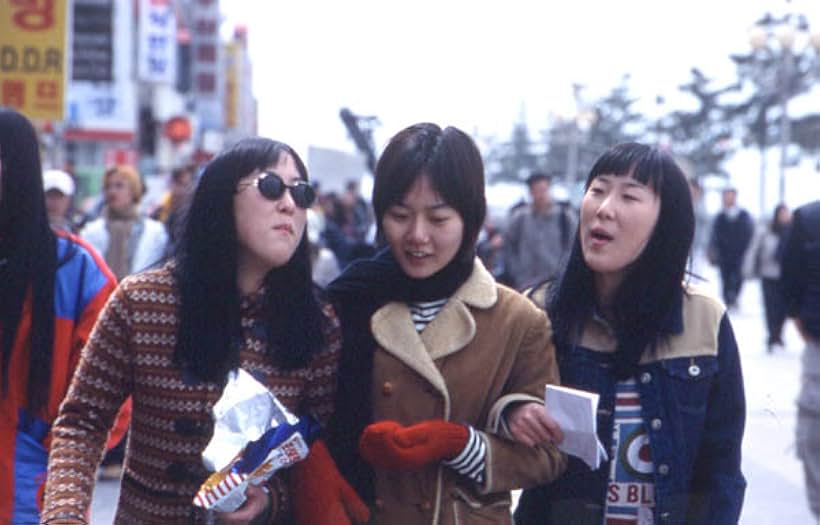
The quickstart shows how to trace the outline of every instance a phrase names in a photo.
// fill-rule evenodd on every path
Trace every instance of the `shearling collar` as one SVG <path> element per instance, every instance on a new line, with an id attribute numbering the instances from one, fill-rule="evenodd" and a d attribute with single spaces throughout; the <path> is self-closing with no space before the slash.
<path id="1" fill-rule="evenodd" d="M 434 361 L 462 349 L 475 337 L 476 327 L 470 308 L 486 309 L 492 307 L 498 299 L 495 281 L 479 260 L 475 259 L 473 271 L 468 279 L 449 299 L 442 309 L 420 335 L 415 329 L 408 305 L 400 302 L 390 302 L 376 311 L 371 318 L 370 325 L 374 339 L 386 351 L 423 376 L 447 398 L 446 385 Z"/>
<path id="2" fill-rule="evenodd" d="M 495 280 L 483 265 L 479 258 L 475 258 L 473 271 L 470 276 L 458 290 L 454 294 L 451 299 L 456 299 L 476 308 L 485 309 L 492 307 L 497 300 L 497 290 Z"/>

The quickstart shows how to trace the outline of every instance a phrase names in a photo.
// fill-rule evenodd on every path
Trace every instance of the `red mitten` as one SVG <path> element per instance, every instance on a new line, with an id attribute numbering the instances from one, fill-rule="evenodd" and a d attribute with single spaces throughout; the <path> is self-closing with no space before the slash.
<path id="1" fill-rule="evenodd" d="M 367 523 L 371 517 L 366 505 L 339 472 L 323 441 L 317 440 L 311 447 L 309 455 L 305 460 L 294 465 L 290 478 L 295 520 L 300 525 L 348 525 L 352 523 Z"/>
<path id="2" fill-rule="evenodd" d="M 418 469 L 428 464 L 456 457 L 466 446 L 469 436 L 469 430 L 466 426 L 441 420 L 431 420 L 405 427 L 394 421 L 383 421 L 371 424 L 365 428 L 359 442 L 359 450 L 362 457 L 369 463 L 375 466 L 395 470 L 407 470 Z"/>

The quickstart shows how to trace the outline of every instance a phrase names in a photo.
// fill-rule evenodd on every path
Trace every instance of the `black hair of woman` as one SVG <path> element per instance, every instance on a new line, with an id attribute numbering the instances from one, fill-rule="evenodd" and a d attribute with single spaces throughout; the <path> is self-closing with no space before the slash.
<path id="1" fill-rule="evenodd" d="M 380 228 L 385 214 L 391 206 L 401 201 L 418 177 L 422 175 L 428 176 L 435 191 L 439 193 L 444 201 L 458 212 L 464 224 L 463 238 L 457 257 L 461 262 L 472 263 L 475 252 L 475 245 L 486 215 L 486 205 L 483 161 L 479 150 L 469 135 L 454 127 L 442 128 L 432 123 L 419 123 L 404 129 L 393 137 L 377 163 L 372 200 L 377 224 Z"/>
<path id="2" fill-rule="evenodd" d="M 30 289 L 32 297 L 32 323 L 27 388 L 28 404 L 33 414 L 44 407 L 49 394 L 54 334 L 54 283 L 58 263 L 55 237 L 49 225 L 45 204 L 38 138 L 33 126 L 23 115 L 8 109 L 0 109 L 0 299 L 0 325 L 2 329 L 2 396 L 8 392 L 10 359 L 22 314 L 26 294 Z"/>
<path id="3" fill-rule="evenodd" d="M 769 226 L 770 231 L 777 234 L 781 234 L 785 232 L 789 225 L 789 220 L 785 221 L 781 219 L 781 214 L 784 210 L 788 211 L 788 206 L 784 203 L 779 203 L 774 209 L 771 220 Z"/>
<path id="4" fill-rule="evenodd" d="M 241 297 L 237 282 L 238 262 L 237 248 L 238 244 L 234 200 L 239 180 L 258 170 L 264 170 L 277 163 L 283 155 L 291 155 L 302 180 L 308 180 L 307 169 L 295 150 L 284 143 L 264 138 L 248 138 L 241 141 L 215 158 L 204 170 L 191 201 L 190 206 L 174 256 L 176 263 L 175 273 L 181 298 L 180 320 L 174 357 L 178 364 L 186 367 L 200 379 L 223 382 L 227 372 L 239 366 L 240 308 Z M 292 258 L 284 266 L 270 270 L 264 278 L 267 337 L 275 343 L 268 348 L 275 350 L 274 361 L 286 368 L 295 368 L 303 364 L 323 346 L 322 329 L 325 320 L 314 292 L 307 235 L 305 231 Z"/>
<path id="5" fill-rule="evenodd" d="M 633 372 L 645 348 L 667 335 L 670 319 L 681 300 L 688 258 L 694 234 L 694 212 L 688 183 L 685 175 L 670 154 L 655 147 L 634 143 L 623 143 L 615 146 L 603 154 L 592 167 L 585 184 L 587 190 L 595 178 L 602 175 L 629 176 L 650 187 L 660 199 L 660 209 L 656 225 L 645 248 L 634 262 L 614 295 L 610 309 L 615 319 L 611 319 L 618 341 L 616 372 L 622 379 Z M 596 306 L 596 296 L 592 271 L 584 260 L 580 240 L 580 232 L 576 232 L 568 262 L 561 277 L 547 300 L 547 309 L 553 324 L 556 347 L 560 353 L 574 337 L 579 323 L 594 313 Z"/>

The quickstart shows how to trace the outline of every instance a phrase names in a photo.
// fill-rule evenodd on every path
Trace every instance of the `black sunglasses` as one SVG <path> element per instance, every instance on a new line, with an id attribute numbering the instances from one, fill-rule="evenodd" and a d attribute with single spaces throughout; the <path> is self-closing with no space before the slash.
<path id="1" fill-rule="evenodd" d="M 274 172 L 270 171 L 266 171 L 261 174 L 250 184 L 257 187 L 260 193 L 266 198 L 270 200 L 279 200 L 284 194 L 285 190 L 289 190 L 295 204 L 301 208 L 306 209 L 310 207 L 315 200 L 316 196 L 314 188 L 308 183 L 302 180 L 297 181 L 290 185 L 286 184 L 282 178 Z"/>

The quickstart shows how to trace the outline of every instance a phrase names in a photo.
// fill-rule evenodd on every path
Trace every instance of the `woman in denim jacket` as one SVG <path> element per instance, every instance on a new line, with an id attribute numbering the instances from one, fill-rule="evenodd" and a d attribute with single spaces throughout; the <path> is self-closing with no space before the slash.
<path id="1" fill-rule="evenodd" d="M 683 282 L 694 229 L 693 209 L 685 175 L 668 154 L 652 147 L 633 143 L 617 145 L 600 157 L 590 172 L 581 206 L 579 227 L 567 267 L 545 302 L 553 325 L 562 384 L 600 394 L 597 432 L 610 457 L 594 472 L 573 456 L 564 475 L 552 483 L 524 491 L 515 515 L 517 524 L 736 523 L 740 514 L 746 483 L 741 472 L 741 444 L 745 420 L 745 398 L 737 345 L 723 303 L 698 288 Z M 507 414 L 510 430 L 518 440 L 534 444 L 547 438 L 540 417 L 522 409 Z"/>

